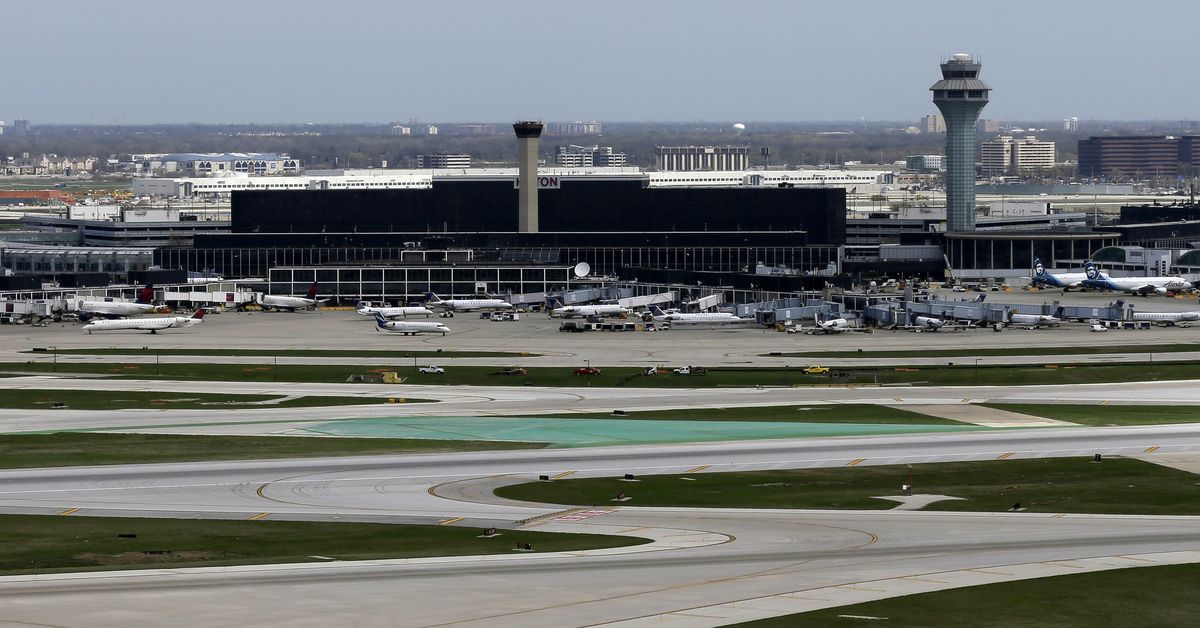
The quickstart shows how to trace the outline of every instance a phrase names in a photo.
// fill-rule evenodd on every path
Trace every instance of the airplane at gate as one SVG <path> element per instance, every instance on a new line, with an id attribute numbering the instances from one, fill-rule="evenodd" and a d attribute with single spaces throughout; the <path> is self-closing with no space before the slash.
<path id="1" fill-rule="evenodd" d="M 1115 278 L 1108 276 L 1089 260 L 1084 264 L 1087 278 L 1084 282 L 1085 286 L 1142 295 L 1155 294 L 1166 294 L 1172 291 L 1179 291 L 1191 289 L 1192 285 L 1188 280 L 1180 276 L 1119 277 Z"/>
<path id="2" fill-rule="evenodd" d="M 1035 285 L 1041 284 L 1050 287 L 1062 288 L 1066 290 L 1073 288 L 1079 288 L 1084 286 L 1084 282 L 1088 277 L 1086 273 L 1064 273 L 1052 274 L 1046 270 L 1039 258 L 1035 258 L 1032 276 L 1031 283 Z"/>
<path id="3" fill-rule="evenodd" d="M 77 309 L 84 318 L 98 316 L 108 318 L 119 318 L 133 316 L 139 316 L 153 311 L 155 307 L 153 303 L 154 292 L 153 284 L 148 284 L 139 291 L 138 298 L 134 302 L 110 299 L 98 300 L 84 300 L 79 302 Z"/>
<path id="4" fill-rule="evenodd" d="M 511 304 L 501 299 L 493 298 L 451 299 L 443 300 L 430 291 L 426 294 L 428 306 L 441 308 L 447 311 L 467 311 L 481 309 L 509 309 L 513 307 Z"/>
<path id="5" fill-rule="evenodd" d="M 435 313 L 431 310 L 422 306 L 413 306 L 379 307 L 367 305 L 355 310 L 359 315 L 368 316 L 373 316 L 377 313 L 388 319 L 406 318 L 410 316 L 421 316 L 430 317 Z"/>
<path id="6" fill-rule="evenodd" d="M 1006 324 L 1015 325 L 1025 325 L 1033 327 L 1049 326 L 1053 327 L 1059 325 L 1064 319 L 1065 307 L 1059 306 L 1053 315 L 1039 315 L 1033 314 L 1011 313 Z"/>
<path id="7" fill-rule="evenodd" d="M 203 320 L 205 310 L 197 309 L 193 315 L 189 317 L 174 316 L 170 317 L 151 317 L 130 319 L 100 320 L 83 325 L 82 330 L 90 334 L 95 331 L 136 330 L 149 332 L 155 334 L 160 330 L 191 327 L 200 324 Z"/>
<path id="8" fill-rule="evenodd" d="M 309 288 L 306 297 L 285 296 L 264 294 L 260 302 L 260 306 L 265 310 L 271 309 L 292 311 L 312 307 L 316 307 L 325 301 L 317 299 L 318 282 L 314 282 Z"/>
<path id="9" fill-rule="evenodd" d="M 755 323 L 755 319 L 744 319 L 730 313 L 714 312 L 694 313 L 664 312 L 654 304 L 650 308 L 653 321 L 667 321 L 673 324 L 724 324 Z"/>
<path id="10" fill-rule="evenodd" d="M 381 314 L 375 313 L 376 325 L 376 331 L 396 333 L 404 335 L 415 335 L 423 333 L 440 333 L 444 336 L 452 330 L 442 323 L 437 322 L 419 321 L 389 321 Z"/>
<path id="11" fill-rule="evenodd" d="M 820 319 L 819 315 L 814 314 L 814 320 L 816 327 L 816 331 L 826 334 L 834 334 L 839 333 L 853 329 L 848 320 L 843 317 L 840 317 L 824 321 Z"/>
<path id="12" fill-rule="evenodd" d="M 1153 323 L 1166 325 L 1170 326 L 1189 327 L 1194 323 L 1200 320 L 1200 311 L 1189 311 L 1185 312 L 1129 312 L 1129 320 L 1136 321 L 1149 321 Z M 1118 300 L 1112 305 L 1119 309 L 1123 309 L 1125 305 L 1124 300 Z"/>
<path id="13" fill-rule="evenodd" d="M 616 304 L 599 304 L 595 305 L 573 305 L 556 307 L 552 309 L 550 314 L 552 317 L 569 318 L 577 316 L 581 317 L 598 316 L 622 316 L 630 313 L 629 309 Z"/>

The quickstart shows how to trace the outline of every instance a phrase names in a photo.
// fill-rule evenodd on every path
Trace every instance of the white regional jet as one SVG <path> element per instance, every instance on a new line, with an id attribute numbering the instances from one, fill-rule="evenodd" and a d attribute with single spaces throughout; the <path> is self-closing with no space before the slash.
<path id="1" fill-rule="evenodd" d="M 176 316 L 168 317 L 151 317 L 131 319 L 104 320 L 94 321 L 83 326 L 82 330 L 90 334 L 95 331 L 133 330 L 148 331 L 154 335 L 160 330 L 190 327 L 201 323 L 204 315 L 204 309 L 197 309 L 193 315 L 189 317 Z"/>
<path id="2" fill-rule="evenodd" d="M 1014 313 L 1010 313 L 1007 324 L 1034 327 L 1048 326 L 1055 327 L 1059 325 L 1064 319 L 1065 307 L 1059 306 L 1053 315 L 1045 315 Z"/>
<path id="3" fill-rule="evenodd" d="M 915 316 L 913 323 L 909 328 L 918 331 L 936 331 L 945 325 L 946 321 L 940 318 L 923 316 Z"/>
<path id="4" fill-rule="evenodd" d="M 826 334 L 834 334 L 844 332 L 852 329 L 850 322 L 843 317 L 836 318 L 822 321 L 818 315 L 814 314 L 815 332 L 820 332 Z"/>
<path id="5" fill-rule="evenodd" d="M 94 316 L 99 316 L 109 318 L 115 318 L 141 315 L 153 311 L 155 307 L 153 303 L 154 290 L 152 284 L 148 284 L 140 290 L 137 300 L 133 302 L 108 298 L 101 300 L 84 300 L 79 302 L 77 309 L 84 320 Z"/>
<path id="6" fill-rule="evenodd" d="M 260 306 L 265 310 L 271 309 L 292 311 L 317 306 L 326 300 L 317 300 L 317 293 L 318 285 L 315 281 L 310 287 L 306 297 L 284 296 L 264 294 L 260 302 Z"/>
<path id="7" fill-rule="evenodd" d="M 444 323 L 425 321 L 389 321 L 380 314 L 375 314 L 376 322 L 376 331 L 399 333 L 403 335 L 415 335 L 423 333 L 440 333 L 444 336 L 452 331 Z"/>
<path id="8" fill-rule="evenodd" d="M 730 313 L 712 312 L 696 313 L 664 312 L 654 304 L 650 308 L 653 321 L 667 321 L 674 325 L 679 324 L 724 324 L 755 323 L 755 319 L 744 319 Z"/>
<path id="9" fill-rule="evenodd" d="M 506 309 L 513 308 L 511 304 L 501 299 L 493 298 L 449 299 L 443 300 L 431 291 L 426 294 L 429 307 L 439 307 L 447 311 L 466 311 L 482 309 Z"/>
<path id="10" fill-rule="evenodd" d="M 596 305 L 575 305 L 556 307 L 552 309 L 550 314 L 552 317 L 569 318 L 579 316 L 579 317 L 602 316 L 623 316 L 630 313 L 629 309 L 616 304 L 600 304 Z"/>
<path id="11" fill-rule="evenodd" d="M 412 316 L 420 316 L 429 317 L 435 313 L 431 310 L 422 306 L 412 306 L 378 307 L 369 305 L 365 305 L 356 310 L 359 315 L 368 316 L 373 316 L 377 313 L 388 319 L 406 318 Z"/>
<path id="12" fill-rule="evenodd" d="M 1136 321 L 1149 321 L 1157 324 L 1172 325 L 1187 328 L 1193 323 L 1200 321 L 1200 311 L 1189 311 L 1185 312 L 1130 312 L 1129 316 L 1129 320 Z M 1125 305 L 1124 300 L 1118 300 L 1112 305 L 1119 309 L 1123 309 Z"/>

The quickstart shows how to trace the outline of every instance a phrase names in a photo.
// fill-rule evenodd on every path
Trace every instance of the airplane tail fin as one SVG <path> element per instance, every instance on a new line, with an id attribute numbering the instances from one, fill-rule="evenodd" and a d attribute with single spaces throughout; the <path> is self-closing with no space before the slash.
<path id="1" fill-rule="evenodd" d="M 387 321 L 381 313 L 377 312 L 375 314 L 375 319 L 377 323 L 377 327 L 381 328 L 385 328 Z"/>
<path id="2" fill-rule="evenodd" d="M 976 302 L 982 303 L 986 298 L 987 294 L 981 294 L 976 298 Z"/>
<path id="3" fill-rule="evenodd" d="M 1055 311 L 1053 317 L 1060 320 L 1064 319 L 1065 315 L 1065 308 L 1062 306 L 1058 306 Z"/>
<path id="4" fill-rule="evenodd" d="M 203 308 L 197 308 L 193 314 L 190 318 L 197 320 L 202 320 L 205 314 L 206 310 Z"/>
<path id="5" fill-rule="evenodd" d="M 139 295 L 135 302 L 142 304 L 150 304 L 153 302 L 154 292 L 154 288 L 152 283 L 148 283 L 139 291 Z"/>
<path id="6" fill-rule="evenodd" d="M 440 303 L 442 300 L 435 294 L 431 292 L 426 292 L 426 299 L 429 303 L 433 304 Z"/>
<path id="7" fill-rule="evenodd" d="M 1124 300 L 1118 299 L 1120 300 L 1115 301 L 1113 305 L 1113 307 L 1117 308 L 1118 309 L 1123 309 L 1125 304 Z"/>
<path id="8" fill-rule="evenodd" d="M 548 302 L 548 309 L 555 309 L 562 306 L 561 305 L 557 298 L 551 297 Z"/>
<path id="9" fill-rule="evenodd" d="M 316 301 L 318 288 L 318 282 L 313 282 L 310 286 L 307 293 L 307 298 L 311 300 Z"/>
<path id="10" fill-rule="evenodd" d="M 650 309 L 651 313 L 655 316 L 665 316 L 665 313 L 656 305 L 650 305 Z"/>

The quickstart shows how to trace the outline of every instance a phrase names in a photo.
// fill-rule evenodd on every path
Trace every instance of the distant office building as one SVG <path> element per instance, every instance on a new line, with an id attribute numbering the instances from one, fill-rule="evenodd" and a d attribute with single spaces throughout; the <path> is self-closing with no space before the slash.
<path id="1" fill-rule="evenodd" d="M 571 168 L 596 166 L 601 167 L 621 167 L 627 165 L 627 159 L 624 153 L 616 152 L 612 147 L 567 145 L 556 147 L 555 160 L 558 166 Z"/>
<path id="2" fill-rule="evenodd" d="M 412 128 L 409 126 L 399 124 L 391 125 L 390 134 L 393 136 L 407 136 L 412 134 Z"/>
<path id="3" fill-rule="evenodd" d="M 1185 135 L 1178 138 L 1178 149 L 1177 153 L 1180 164 L 1195 166 L 1200 166 L 1200 136 Z"/>
<path id="4" fill-rule="evenodd" d="M 1003 136 L 984 141 L 981 145 L 981 171 L 986 176 L 1000 176 L 1008 174 L 1012 170 L 1013 158 L 1013 138 L 1009 136 Z"/>
<path id="5" fill-rule="evenodd" d="M 469 123 L 457 125 L 457 135 L 494 135 L 496 132 L 496 125 L 488 123 Z"/>
<path id="6" fill-rule="evenodd" d="M 5 122 L 2 120 L 0 120 L 0 136 L 4 135 L 5 126 Z"/>
<path id="7" fill-rule="evenodd" d="M 30 130 L 30 124 L 28 120 L 24 119 L 15 119 L 12 124 L 11 131 L 11 135 L 18 137 L 28 136 Z"/>
<path id="8" fill-rule="evenodd" d="M 593 121 L 587 122 L 576 121 L 574 122 L 560 122 L 555 125 L 556 134 L 566 136 L 593 135 L 598 135 L 602 133 L 602 126 L 600 122 Z"/>
<path id="9" fill-rule="evenodd" d="M 1017 175 L 1026 174 L 1044 169 L 1053 168 L 1056 162 L 1056 145 L 1052 142 L 1042 141 L 1033 136 L 1015 139 L 1011 136 L 1001 136 L 981 143 L 981 167 L 983 174 L 988 176 Z"/>
<path id="10" fill-rule="evenodd" d="M 1105 176 L 1119 173 L 1128 175 L 1139 174 L 1146 176 L 1174 176 L 1178 173 L 1179 155 L 1179 143 L 1176 138 L 1164 136 L 1106 136 L 1090 138 L 1078 141 L 1079 174 L 1083 176 Z"/>
<path id="11" fill-rule="evenodd" d="M 1063 130 L 1067 132 L 1078 132 L 1079 117 L 1074 117 L 1067 118 L 1063 120 Z"/>
<path id="12" fill-rule="evenodd" d="M 980 119 L 977 125 L 977 131 L 986 134 L 991 134 L 998 133 L 1000 129 L 1000 125 L 999 121 L 988 119 Z"/>
<path id="13" fill-rule="evenodd" d="M 937 133 L 946 133 L 946 127 L 944 117 L 940 114 L 931 114 L 923 117 L 919 126 L 922 133 L 930 134 Z"/>
<path id="14" fill-rule="evenodd" d="M 1018 139 L 1013 142 L 1012 169 L 1017 174 L 1025 174 L 1055 167 L 1056 161 L 1056 145 L 1052 142 L 1039 140 L 1034 136 L 1028 136 L 1022 139 Z"/>
<path id="15" fill-rule="evenodd" d="M 917 172 L 932 172 L 944 170 L 944 155 L 913 155 L 906 158 L 905 163 L 906 170 Z"/>
<path id="16" fill-rule="evenodd" d="M 748 169 L 748 164 L 749 146 L 694 146 L 674 147 L 660 146 L 655 149 L 657 167 L 661 171 L 735 171 Z"/>
<path id="17" fill-rule="evenodd" d="M 434 169 L 471 168 L 471 156 L 467 154 L 433 153 L 435 154 L 421 154 L 416 156 L 416 167 L 420 169 L 430 168 Z"/>
<path id="18" fill-rule="evenodd" d="M 422 127 L 423 134 L 428 135 L 438 135 L 438 126 L 430 124 Z"/>

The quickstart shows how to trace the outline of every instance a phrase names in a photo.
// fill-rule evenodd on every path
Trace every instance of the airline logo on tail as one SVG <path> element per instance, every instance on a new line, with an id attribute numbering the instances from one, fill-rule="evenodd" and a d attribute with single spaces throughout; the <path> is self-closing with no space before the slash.
<path id="1" fill-rule="evenodd" d="M 315 302 L 317 298 L 318 284 L 319 283 L 315 282 L 311 284 L 307 294 L 307 298 Z"/>
<path id="2" fill-rule="evenodd" d="M 1100 272 L 1090 260 L 1085 263 L 1085 271 L 1086 275 L 1089 280 L 1095 280 L 1100 279 Z"/>
<path id="3" fill-rule="evenodd" d="M 1040 260 L 1040 258 L 1034 258 L 1034 273 L 1035 277 L 1040 278 L 1044 277 L 1046 275 L 1046 271 L 1044 266 Z"/>
<path id="4" fill-rule="evenodd" d="M 202 320 L 205 314 L 205 308 L 198 308 L 193 314 L 190 318 L 197 320 Z"/>
<path id="5" fill-rule="evenodd" d="M 154 288 L 152 283 L 147 283 L 145 287 L 142 288 L 136 301 L 136 303 L 143 304 L 150 304 L 153 302 L 154 292 Z"/>

